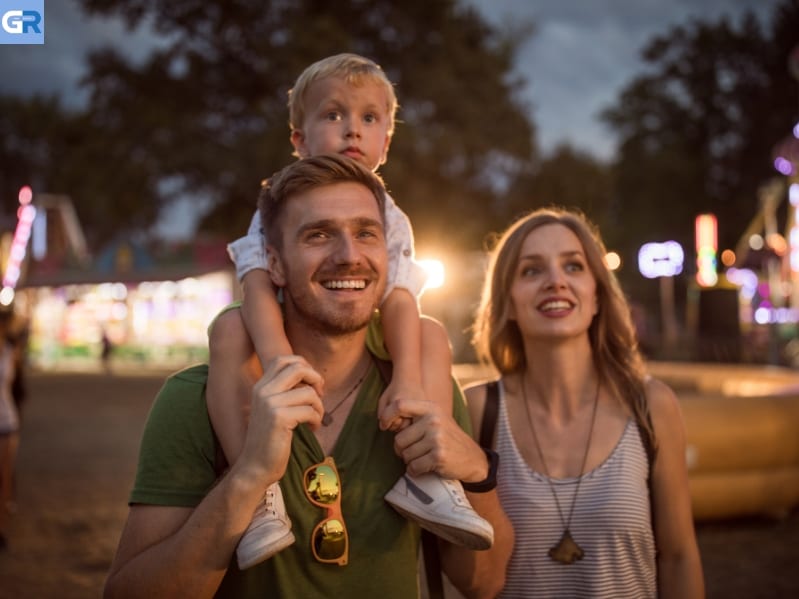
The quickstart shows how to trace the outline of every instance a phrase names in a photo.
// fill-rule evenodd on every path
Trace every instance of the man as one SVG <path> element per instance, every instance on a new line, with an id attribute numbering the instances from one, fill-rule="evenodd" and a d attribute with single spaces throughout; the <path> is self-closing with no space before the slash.
<path id="1" fill-rule="evenodd" d="M 146 426 L 129 514 L 106 585 L 105 596 L 162 597 L 258 596 L 313 597 L 416 597 L 419 528 L 393 510 L 382 498 L 406 468 L 415 474 L 432 473 L 473 484 L 490 480 L 490 460 L 459 424 L 468 425 L 460 392 L 456 393 L 454 415 L 440 413 L 434 402 L 403 400 L 391 407 L 413 422 L 399 434 L 378 430 L 377 402 L 387 375 L 365 347 L 367 327 L 383 294 L 387 262 L 382 210 L 385 191 L 379 178 L 356 162 L 342 156 L 319 156 L 297 161 L 275 175 L 261 194 L 261 211 L 271 244 L 271 278 L 282 291 L 287 335 L 296 355 L 279 357 L 270 364 L 255 385 L 244 449 L 234 464 L 220 478 L 219 448 L 209 423 L 204 396 L 206 368 L 193 367 L 169 378 L 156 401 Z M 476 596 L 498 591 L 512 546 L 512 533 L 494 491 L 469 494 L 472 505 L 494 526 L 497 541 L 489 551 L 475 552 L 442 543 L 444 569 L 457 587 Z M 243 572 L 231 561 L 236 545 L 268 486 L 280 480 L 297 542 L 262 563 Z"/>

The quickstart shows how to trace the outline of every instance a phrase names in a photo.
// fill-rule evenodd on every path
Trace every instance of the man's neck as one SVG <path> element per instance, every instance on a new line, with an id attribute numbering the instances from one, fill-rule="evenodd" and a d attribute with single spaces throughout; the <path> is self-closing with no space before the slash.
<path id="1" fill-rule="evenodd" d="M 360 372 L 366 352 L 366 329 L 355 333 L 344 335 L 334 336 L 319 334 L 290 335 L 289 340 L 295 353 L 303 356 L 324 379 L 326 392 L 333 392 L 350 383 L 356 370 Z"/>

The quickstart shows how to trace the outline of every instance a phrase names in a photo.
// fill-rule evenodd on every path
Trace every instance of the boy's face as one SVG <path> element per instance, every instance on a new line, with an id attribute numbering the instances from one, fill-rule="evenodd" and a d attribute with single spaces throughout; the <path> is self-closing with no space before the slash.
<path id="1" fill-rule="evenodd" d="M 291 141 L 300 157 L 304 158 L 321 154 L 342 154 L 355 159 L 373 171 L 386 161 L 390 140 L 388 132 L 390 127 L 390 116 L 388 112 L 388 99 L 384 86 L 368 81 L 360 85 L 353 85 L 337 77 L 327 77 L 311 84 L 307 93 L 305 122 L 292 132 Z"/>
<path id="2" fill-rule="evenodd" d="M 283 288 L 287 326 L 303 325 L 330 334 L 347 334 L 366 327 L 383 294 L 388 261 L 382 217 L 378 203 L 371 191 L 359 183 L 342 182 L 310 189 L 291 198 L 286 204 L 282 225 L 282 249 L 270 248 L 270 273 L 274 284 Z"/>

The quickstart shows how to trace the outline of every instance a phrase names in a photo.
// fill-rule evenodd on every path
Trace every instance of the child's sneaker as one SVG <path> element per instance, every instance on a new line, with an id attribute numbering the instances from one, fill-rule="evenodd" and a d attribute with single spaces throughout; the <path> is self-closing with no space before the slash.
<path id="1" fill-rule="evenodd" d="M 286 512 L 285 506 L 279 483 L 275 483 L 267 489 L 263 500 L 258 506 L 249 525 L 239 543 L 236 551 L 239 570 L 245 570 L 267 559 L 295 542 L 295 538 L 291 530 L 291 522 Z"/>
<path id="2" fill-rule="evenodd" d="M 421 526 L 447 541 L 475 550 L 485 550 L 493 545 L 494 532 L 491 524 L 476 513 L 470 504 L 459 481 L 444 479 L 433 473 L 414 476 L 405 473 L 385 496 L 386 501 L 402 514 L 415 521 Z"/>

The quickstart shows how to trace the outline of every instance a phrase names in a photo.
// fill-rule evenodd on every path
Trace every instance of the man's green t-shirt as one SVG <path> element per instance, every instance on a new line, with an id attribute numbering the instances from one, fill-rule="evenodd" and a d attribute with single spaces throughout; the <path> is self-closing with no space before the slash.
<path id="1" fill-rule="evenodd" d="M 404 472 L 404 464 L 393 451 L 394 433 L 379 430 L 376 414 L 378 399 L 386 385 L 380 372 L 374 364 L 369 371 L 332 453 L 341 477 L 342 511 L 349 535 L 349 563 L 344 566 L 318 563 L 311 554 L 310 539 L 314 526 L 326 516 L 325 510 L 310 504 L 302 489 L 302 477 L 306 468 L 323 460 L 325 456 L 313 433 L 303 424 L 295 430 L 288 467 L 280 483 L 297 542 L 266 561 L 243 572 L 238 569 L 234 555 L 218 593 L 220 597 L 279 597 L 332 599 L 339 597 L 372 597 L 404 599 L 418 596 L 417 567 L 420 529 L 400 515 L 384 500 L 384 496 Z M 161 389 L 153 405 L 144 430 L 136 479 L 129 503 L 190 507 L 197 506 L 215 483 L 220 469 L 219 458 L 222 454 L 208 416 L 205 397 L 207 365 L 198 365 L 172 375 Z M 454 383 L 454 417 L 461 427 L 470 432 L 469 420 L 459 387 Z"/>

